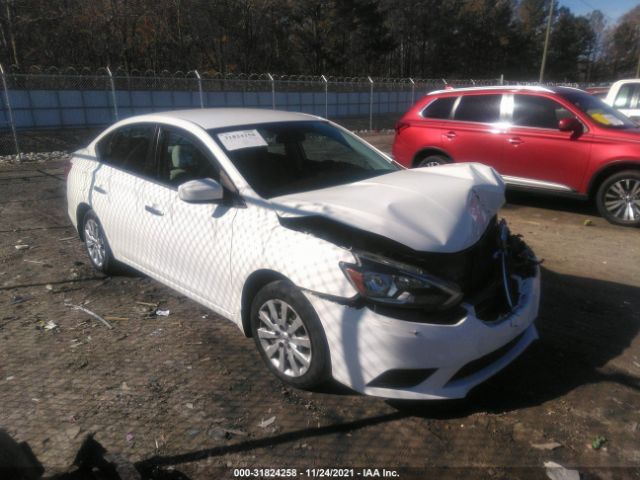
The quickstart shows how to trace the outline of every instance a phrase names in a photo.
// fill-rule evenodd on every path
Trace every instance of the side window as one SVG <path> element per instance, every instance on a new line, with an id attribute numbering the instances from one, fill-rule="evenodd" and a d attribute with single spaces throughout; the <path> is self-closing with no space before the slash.
<path id="1" fill-rule="evenodd" d="M 132 125 L 123 127 L 113 132 L 100 141 L 97 146 L 97 152 L 100 161 L 111 166 L 122 169 L 137 175 L 143 175 L 148 172 L 148 159 L 149 151 L 154 133 L 154 125 Z"/>
<path id="2" fill-rule="evenodd" d="M 212 165 L 200 146 L 188 135 L 177 130 L 169 129 L 163 129 L 158 156 L 158 177 L 161 182 L 176 188 L 183 183 L 190 180 L 206 178 L 211 178 L 219 181 L 218 169 Z"/>
<path id="3" fill-rule="evenodd" d="M 521 126 L 552 129 L 557 129 L 559 120 L 563 118 L 571 117 L 575 117 L 575 115 L 558 103 L 548 98 L 531 95 L 514 95 L 514 106 L 512 123 L 517 126 Z"/>
<path id="4" fill-rule="evenodd" d="M 486 95 L 466 95 L 462 96 L 454 114 L 454 120 L 488 123 L 498 122 L 500 118 L 500 112 L 501 94 L 488 94 Z"/>
<path id="5" fill-rule="evenodd" d="M 457 97 L 445 97 L 443 98 L 438 98 L 427 105 L 427 107 L 422 111 L 422 115 L 424 118 L 441 119 L 449 119 L 451 111 Z"/>
<path id="6" fill-rule="evenodd" d="M 634 108 L 631 106 L 634 95 L 638 93 L 637 92 L 639 88 L 637 85 L 629 84 L 623 84 L 620 88 L 616 96 L 613 107 L 618 108 Z"/>

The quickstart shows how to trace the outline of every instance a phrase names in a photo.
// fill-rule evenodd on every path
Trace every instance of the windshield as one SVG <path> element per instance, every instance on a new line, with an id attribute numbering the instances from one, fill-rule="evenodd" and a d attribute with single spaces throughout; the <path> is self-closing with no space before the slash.
<path id="1" fill-rule="evenodd" d="M 623 114 L 609 106 L 600 99 L 587 93 L 576 90 L 564 90 L 557 93 L 563 97 L 589 116 L 598 124 L 607 128 L 618 129 L 638 128 L 638 125 Z"/>
<path id="2" fill-rule="evenodd" d="M 325 122 L 319 121 L 303 122 L 284 122 L 208 130 L 213 139 L 222 147 L 235 166 L 255 191 L 264 198 L 269 198 L 345 184 L 385 174 L 402 168 L 384 157 L 351 135 Z"/>

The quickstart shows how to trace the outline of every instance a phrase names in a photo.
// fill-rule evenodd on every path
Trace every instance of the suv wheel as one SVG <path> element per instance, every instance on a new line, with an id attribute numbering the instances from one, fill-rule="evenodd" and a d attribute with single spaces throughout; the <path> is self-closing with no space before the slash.
<path id="1" fill-rule="evenodd" d="M 628 170 L 612 175 L 603 182 L 599 188 L 597 194 L 596 201 L 600 214 L 610 222 L 614 224 L 629 226 L 640 226 L 640 171 L 634 170 Z"/>
<path id="2" fill-rule="evenodd" d="M 101 224 L 97 216 L 93 210 L 89 210 L 85 215 L 82 223 L 84 241 L 88 256 L 94 269 L 106 274 L 114 273 L 116 268 L 117 262 L 113 256 L 105 235 Z"/>
<path id="3" fill-rule="evenodd" d="M 275 375 L 285 382 L 299 388 L 310 388 L 318 386 L 329 376 L 329 353 L 323 330 L 315 310 L 304 296 L 296 287 L 285 281 L 277 281 L 267 285 L 260 290 L 253 301 L 251 312 L 251 329 L 254 340 L 264 362 Z"/>
<path id="4" fill-rule="evenodd" d="M 443 155 L 433 154 L 420 159 L 415 162 L 415 166 L 416 168 L 437 166 L 447 164 L 451 162 L 447 157 Z"/>

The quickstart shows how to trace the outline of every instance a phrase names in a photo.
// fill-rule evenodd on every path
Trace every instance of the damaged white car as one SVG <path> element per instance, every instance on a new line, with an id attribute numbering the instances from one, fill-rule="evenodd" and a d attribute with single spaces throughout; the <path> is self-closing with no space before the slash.
<path id="1" fill-rule="evenodd" d="M 113 125 L 71 159 L 67 181 L 68 213 L 86 247 L 92 266 L 108 274 L 120 261 L 139 270 L 235 322 L 247 336 L 252 336 L 266 365 L 278 378 L 297 387 L 311 387 L 331 378 L 362 393 L 390 398 L 417 399 L 458 398 L 514 360 L 538 336 L 533 323 L 539 306 L 539 269 L 533 253 L 496 218 L 504 199 L 504 182 L 491 168 L 477 164 L 458 164 L 408 171 L 348 131 L 322 118 L 296 113 L 243 109 L 203 109 L 136 116 Z"/>

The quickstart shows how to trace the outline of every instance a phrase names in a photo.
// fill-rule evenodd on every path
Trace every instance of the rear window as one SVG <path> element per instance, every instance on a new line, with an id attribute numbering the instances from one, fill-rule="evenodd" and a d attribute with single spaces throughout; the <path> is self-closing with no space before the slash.
<path id="1" fill-rule="evenodd" d="M 625 84 L 620 87 L 620 89 L 614 101 L 614 108 L 624 108 L 626 109 L 635 108 L 638 100 L 638 94 L 640 91 L 640 85 L 636 84 Z"/>
<path id="2" fill-rule="evenodd" d="M 449 119 L 451 111 L 457 97 L 445 97 L 443 98 L 438 98 L 433 101 L 423 110 L 422 115 L 424 118 L 443 119 Z"/>
<path id="3" fill-rule="evenodd" d="M 454 120 L 488 123 L 498 122 L 500 118 L 500 112 L 501 94 L 491 94 L 489 95 L 470 95 L 462 96 L 454 114 Z"/>

